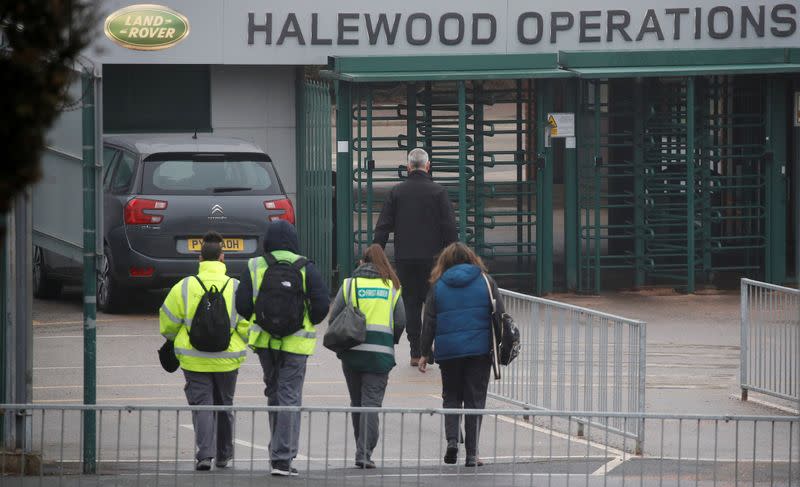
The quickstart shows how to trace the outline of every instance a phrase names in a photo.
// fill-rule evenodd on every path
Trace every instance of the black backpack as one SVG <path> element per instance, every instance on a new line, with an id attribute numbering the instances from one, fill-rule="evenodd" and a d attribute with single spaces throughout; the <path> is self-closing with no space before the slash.
<path id="1" fill-rule="evenodd" d="M 189 333 L 189 340 L 194 349 L 205 352 L 221 352 L 227 350 L 230 344 L 231 334 L 230 317 L 224 296 L 224 292 L 230 279 L 225 284 L 220 291 L 214 284 L 209 290 L 197 276 L 193 276 L 201 286 L 204 292 L 202 299 L 197 306 Z"/>
<path id="2" fill-rule="evenodd" d="M 300 257 L 293 263 L 286 261 L 279 261 L 269 252 L 264 255 L 268 265 L 259 288 L 255 304 L 255 323 L 274 338 L 281 338 L 289 336 L 302 329 L 304 319 L 306 298 L 301 270 L 309 262 L 306 258 Z"/>

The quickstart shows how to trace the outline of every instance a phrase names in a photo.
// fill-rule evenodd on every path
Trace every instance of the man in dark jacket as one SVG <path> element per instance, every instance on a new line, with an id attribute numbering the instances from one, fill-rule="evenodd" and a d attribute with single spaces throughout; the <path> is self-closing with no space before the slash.
<path id="1" fill-rule="evenodd" d="M 394 233 L 395 261 L 402 288 L 407 321 L 406 330 L 411 349 L 411 366 L 417 366 L 420 358 L 419 338 L 421 327 L 421 312 L 429 287 L 428 281 L 434 259 L 443 248 L 456 241 L 458 237 L 454 212 L 445 188 L 433 181 L 430 175 L 430 163 L 427 152 L 417 147 L 408 154 L 408 179 L 392 188 L 385 202 L 375 229 L 373 242 L 385 247 L 390 233 Z"/>
<path id="2" fill-rule="evenodd" d="M 312 262 L 308 261 L 301 270 L 305 287 L 306 305 L 301 329 L 290 335 L 279 338 L 272 336 L 255 321 L 255 302 L 269 266 L 266 257 L 257 257 L 248 261 L 248 270 L 242 274 L 236 293 L 236 311 L 251 322 L 248 343 L 258 356 L 262 367 L 265 392 L 270 406 L 302 406 L 302 393 L 308 357 L 314 353 L 317 340 L 315 326 L 326 317 L 329 305 L 329 293 L 323 278 Z M 271 474 L 281 476 L 291 476 L 299 474 L 290 464 L 298 452 L 301 414 L 290 412 L 270 412 L 269 419 L 271 433 L 270 446 Z M 295 262 L 300 258 L 296 229 L 286 221 L 279 220 L 269 224 L 263 242 L 265 254 L 269 254 L 277 261 Z"/>

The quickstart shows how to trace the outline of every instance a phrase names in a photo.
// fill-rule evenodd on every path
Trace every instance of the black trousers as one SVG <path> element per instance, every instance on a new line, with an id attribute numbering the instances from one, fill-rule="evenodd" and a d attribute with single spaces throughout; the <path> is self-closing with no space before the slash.
<path id="1" fill-rule="evenodd" d="M 462 409 L 485 409 L 491 363 L 488 355 L 457 358 L 438 362 L 441 371 L 443 404 L 443 408 Z M 467 456 L 476 457 L 481 421 L 481 415 L 465 415 L 465 447 Z M 448 445 L 456 445 L 459 437 L 459 431 L 460 415 L 447 415 L 445 419 L 445 433 Z"/>
<path id="2" fill-rule="evenodd" d="M 406 315 L 406 332 L 410 345 L 410 354 L 412 358 L 419 358 L 421 354 L 420 349 L 420 337 L 422 322 L 422 310 L 429 288 L 429 280 L 433 263 L 432 259 L 415 260 L 400 260 L 396 261 L 398 276 L 401 282 L 403 299 Z"/>

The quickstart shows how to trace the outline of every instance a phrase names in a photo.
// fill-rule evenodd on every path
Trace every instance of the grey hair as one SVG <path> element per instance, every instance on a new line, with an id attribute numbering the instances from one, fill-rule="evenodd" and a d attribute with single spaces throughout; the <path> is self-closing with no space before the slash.
<path id="1" fill-rule="evenodd" d="M 415 169 L 424 169 L 425 165 L 429 162 L 429 158 L 428 153 L 424 150 L 420 148 L 415 148 L 409 152 L 408 157 L 408 164 Z"/>

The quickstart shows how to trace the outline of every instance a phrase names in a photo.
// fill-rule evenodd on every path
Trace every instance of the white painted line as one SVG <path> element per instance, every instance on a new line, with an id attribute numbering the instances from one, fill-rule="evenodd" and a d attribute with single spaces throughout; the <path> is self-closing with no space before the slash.
<path id="1" fill-rule="evenodd" d="M 602 466 L 595 471 L 591 473 L 591 476 L 603 476 L 610 472 L 615 468 L 626 461 L 621 457 L 616 457 L 611 460 L 607 463 Z"/>
<path id="2" fill-rule="evenodd" d="M 549 429 L 530 424 L 524 421 L 517 421 L 515 418 L 499 415 L 497 419 L 513 425 L 522 427 L 528 429 L 532 429 L 539 432 L 547 434 L 560 439 L 567 440 L 574 443 L 602 450 L 614 456 L 625 456 L 626 454 L 621 450 L 589 440 L 572 436 Z M 530 411 L 530 416 L 536 416 L 536 411 Z M 440 399 L 440 396 L 430 395 L 428 396 Z"/>
<path id="3" fill-rule="evenodd" d="M 528 429 L 533 429 L 536 431 L 544 433 L 563 440 L 567 440 L 573 443 L 586 446 L 605 451 L 614 456 L 623 456 L 624 454 L 621 450 L 589 440 L 572 436 L 549 429 L 533 425 L 523 421 L 518 421 L 514 418 L 503 416 L 497 416 L 498 419 L 505 422 Z M 535 412 L 531 411 L 531 416 L 535 415 Z"/>
<path id="4" fill-rule="evenodd" d="M 800 410 L 796 409 L 770 402 L 750 397 L 749 396 L 747 401 L 741 401 L 741 397 L 736 394 L 731 394 L 730 398 L 741 402 L 752 403 L 760 405 L 794 415 L 800 415 Z"/>
<path id="5" fill-rule="evenodd" d="M 128 335 L 107 335 L 99 334 L 95 336 L 98 338 L 153 338 L 155 337 L 162 338 L 162 336 L 157 334 L 147 335 L 140 334 Z M 62 335 L 56 336 L 42 335 L 35 336 L 35 340 L 44 339 L 82 339 L 84 335 Z"/>
<path id="6" fill-rule="evenodd" d="M 246 447 L 255 450 L 270 452 L 268 447 L 252 443 L 234 438 L 233 442 L 238 445 Z M 299 461 L 308 460 L 308 457 L 298 453 L 295 459 Z M 193 424 L 182 424 L 179 426 L 193 431 Z"/>

